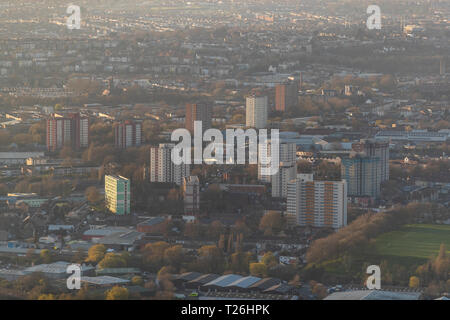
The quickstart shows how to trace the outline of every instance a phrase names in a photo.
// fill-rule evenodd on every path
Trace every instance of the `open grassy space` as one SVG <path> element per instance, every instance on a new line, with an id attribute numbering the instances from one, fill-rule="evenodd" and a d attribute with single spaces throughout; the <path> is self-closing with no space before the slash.
<path id="1" fill-rule="evenodd" d="M 357 281 L 367 276 L 364 267 L 372 264 L 379 265 L 385 260 L 390 266 L 397 265 L 403 266 L 408 274 L 412 273 L 421 265 L 427 262 L 429 258 L 433 258 L 437 256 L 441 243 L 445 243 L 447 250 L 447 254 L 450 254 L 450 225 L 439 225 L 415 224 L 413 225 L 405 225 L 396 231 L 385 233 L 376 238 L 374 250 L 369 250 L 360 254 L 353 254 L 349 260 L 345 259 L 343 256 L 320 263 L 316 267 L 321 269 L 328 275 L 332 277 L 338 282 L 343 279 L 346 281 Z"/>
<path id="2" fill-rule="evenodd" d="M 450 255 L 450 225 L 439 225 L 416 224 L 412 225 L 405 225 L 399 230 L 383 234 L 376 239 L 376 254 L 382 256 L 389 256 L 406 257 L 427 259 L 435 256 L 438 254 L 441 243 L 445 243 L 448 252 Z"/>

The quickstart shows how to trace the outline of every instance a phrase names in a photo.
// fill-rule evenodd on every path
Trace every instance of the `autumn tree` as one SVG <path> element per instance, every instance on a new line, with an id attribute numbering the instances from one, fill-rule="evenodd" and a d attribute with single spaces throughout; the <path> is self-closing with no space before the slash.
<path id="1" fill-rule="evenodd" d="M 224 269 L 225 261 L 222 250 L 221 250 L 215 245 L 205 245 L 198 249 L 198 256 L 199 254 L 198 263 L 199 267 L 205 272 L 212 273 L 221 273 Z"/>
<path id="2" fill-rule="evenodd" d="M 262 278 L 266 277 L 268 272 L 267 267 L 264 263 L 258 262 L 254 262 L 256 263 L 250 263 L 249 268 L 250 274 L 253 276 Z"/>
<path id="3" fill-rule="evenodd" d="M 161 292 L 165 294 L 163 295 L 168 297 L 173 296 L 174 290 L 175 292 L 175 287 L 172 282 L 171 279 L 172 270 L 174 270 L 170 267 L 164 266 L 158 271 L 157 275 L 157 279 L 158 285 L 160 289 L 160 293 Z"/>
<path id="4" fill-rule="evenodd" d="M 101 244 L 99 244 L 92 246 L 88 251 L 88 256 L 86 260 L 86 262 L 90 262 L 97 263 L 104 258 L 106 252 L 106 248 L 105 246 Z"/>
<path id="5" fill-rule="evenodd" d="M 176 245 L 169 248 L 165 249 L 164 254 L 164 262 L 173 267 L 176 268 L 180 267 L 185 258 L 183 249 L 181 245 Z"/>
<path id="6" fill-rule="evenodd" d="M 448 256 L 447 255 L 446 251 L 446 247 L 444 243 L 441 243 L 439 253 L 433 264 L 433 267 L 434 271 L 439 278 L 447 279 L 449 275 L 450 269 L 450 257 Z"/>
<path id="7" fill-rule="evenodd" d="M 144 285 L 144 281 L 142 277 L 140 276 L 135 276 L 131 279 L 131 283 L 134 285 L 142 286 Z"/>
<path id="8" fill-rule="evenodd" d="M 128 289 L 120 286 L 114 286 L 114 287 L 107 291 L 106 294 L 106 300 L 127 300 L 129 296 L 129 294 Z"/>
<path id="9" fill-rule="evenodd" d="M 285 225 L 285 220 L 281 213 L 277 212 L 270 212 L 266 214 L 261 218 L 259 228 L 263 231 L 265 235 L 273 235 L 278 233 L 283 230 L 283 229 Z"/>
<path id="10" fill-rule="evenodd" d="M 418 288 L 420 284 L 420 281 L 418 277 L 416 276 L 411 276 L 409 280 L 409 287 L 412 288 Z"/>
<path id="11" fill-rule="evenodd" d="M 100 269 L 111 268 L 122 268 L 127 266 L 127 263 L 125 259 L 119 254 L 111 253 L 107 253 L 101 261 L 99 261 L 98 266 Z"/>
<path id="12" fill-rule="evenodd" d="M 278 265 L 278 259 L 274 256 L 272 252 L 268 251 L 270 252 L 265 253 L 261 260 L 261 262 L 265 264 L 269 269 L 277 265 Z"/>
<path id="13" fill-rule="evenodd" d="M 98 189 L 99 188 L 93 187 L 95 186 L 91 186 L 86 189 L 85 194 L 86 198 L 90 204 L 94 205 L 99 203 L 103 198 Z"/>
<path id="14" fill-rule="evenodd" d="M 162 241 L 158 241 L 160 242 L 150 243 L 145 245 L 141 250 L 144 267 L 148 270 L 155 272 L 161 268 L 164 264 L 164 254 L 165 250 L 171 246 L 167 243 Z"/>
<path id="15" fill-rule="evenodd" d="M 236 252 L 236 253 L 231 254 L 229 267 L 233 272 L 238 273 L 248 273 L 249 271 L 249 265 L 252 257 L 251 253 L 247 252 Z"/>

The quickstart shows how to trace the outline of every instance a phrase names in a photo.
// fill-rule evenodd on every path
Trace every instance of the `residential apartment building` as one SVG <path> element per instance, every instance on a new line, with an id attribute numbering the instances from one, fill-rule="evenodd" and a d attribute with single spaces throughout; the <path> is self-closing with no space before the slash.
<path id="1" fill-rule="evenodd" d="M 287 82 L 276 85 L 275 90 L 275 110 L 283 112 L 291 108 L 294 108 L 298 103 L 298 82 L 294 81 Z"/>
<path id="2" fill-rule="evenodd" d="M 50 151 L 55 151 L 64 147 L 65 146 L 69 146 L 75 149 L 78 149 L 88 147 L 89 143 L 89 120 L 87 117 L 83 117 L 78 113 L 71 113 L 67 115 L 52 114 L 47 120 L 47 149 Z"/>
<path id="3" fill-rule="evenodd" d="M 292 180 L 288 183 L 287 198 L 287 217 L 288 223 L 302 226 L 323 227 L 338 229 L 347 225 L 347 184 L 345 180 L 339 181 L 320 181 L 314 180 L 313 174 L 298 174 L 296 179 Z"/>
<path id="4" fill-rule="evenodd" d="M 199 180 L 197 176 L 190 176 L 188 177 L 183 177 L 183 183 L 182 187 L 184 199 L 184 213 L 187 215 L 195 215 L 199 213 L 200 205 L 200 187 Z"/>
<path id="5" fill-rule="evenodd" d="M 130 209 L 131 198 L 130 195 L 130 180 L 124 177 L 115 175 L 105 175 L 105 199 L 106 207 L 112 212 L 118 215 L 123 215 L 130 214 L 131 210 Z"/>
<path id="6" fill-rule="evenodd" d="M 211 128 L 212 117 L 212 113 L 211 106 L 206 103 L 187 103 L 186 108 L 185 123 L 186 129 L 193 133 L 194 129 L 194 121 L 202 121 L 202 130 L 204 131 Z"/>
<path id="7" fill-rule="evenodd" d="M 379 177 L 381 182 L 389 180 L 389 157 L 390 159 L 389 150 L 389 142 L 385 141 L 378 141 L 374 139 L 366 139 L 352 145 L 352 149 L 356 152 L 360 152 L 365 154 L 366 156 L 374 158 L 378 158 L 380 159 L 378 171 Z"/>
<path id="8" fill-rule="evenodd" d="M 296 143 L 280 142 L 279 147 L 279 159 L 280 163 L 286 164 L 291 163 L 296 164 L 297 157 L 296 154 Z M 267 183 L 271 183 L 272 179 L 272 175 L 268 175 L 264 173 L 264 168 L 270 167 L 270 164 L 262 164 L 260 160 L 258 163 L 258 180 Z M 267 150 L 262 146 L 263 153 L 266 153 L 268 157 L 271 157 L 271 147 L 270 142 L 267 145 Z"/>
<path id="9" fill-rule="evenodd" d="M 278 172 L 272 176 L 271 180 L 272 186 L 272 197 L 283 198 L 287 198 L 287 188 L 289 181 L 290 181 L 296 178 L 297 173 L 296 162 L 280 162 L 280 166 Z"/>
<path id="10" fill-rule="evenodd" d="M 172 151 L 176 144 L 170 143 L 164 143 L 166 144 L 161 144 L 157 147 L 151 147 L 150 152 L 150 182 L 156 182 L 175 183 L 178 185 L 182 185 L 182 179 L 190 175 L 190 164 L 184 164 L 176 165 L 172 162 L 171 155 Z"/>
<path id="11" fill-rule="evenodd" d="M 136 147 L 142 145 L 142 123 L 140 122 L 127 120 L 122 122 L 114 124 L 114 130 L 115 146 L 118 148 L 125 149 L 129 147 Z"/>
<path id="12" fill-rule="evenodd" d="M 343 158 L 341 164 L 341 178 L 346 180 L 348 185 L 348 195 L 352 197 L 365 197 L 378 198 L 380 194 L 381 178 L 380 164 L 381 160 L 377 157 L 370 157 L 363 154 L 354 154 L 349 157 Z"/>
<path id="13" fill-rule="evenodd" d="M 267 124 L 268 114 L 268 97 L 265 95 L 257 94 L 253 94 L 246 97 L 246 126 L 251 127 L 257 129 L 261 129 L 266 128 Z"/>

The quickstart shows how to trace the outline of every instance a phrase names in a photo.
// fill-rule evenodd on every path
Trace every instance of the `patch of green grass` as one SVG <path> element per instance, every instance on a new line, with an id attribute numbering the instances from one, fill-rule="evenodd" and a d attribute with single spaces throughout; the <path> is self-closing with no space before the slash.
<path id="1" fill-rule="evenodd" d="M 384 260 L 391 266 L 396 265 L 400 265 L 406 268 L 406 272 L 411 273 L 415 271 L 418 266 L 426 263 L 428 259 L 436 257 L 439 251 L 441 243 L 445 244 L 449 255 L 450 253 L 450 226 L 440 225 L 414 224 L 416 225 L 403 225 L 399 230 L 382 234 L 375 240 L 375 244 L 373 248 L 367 249 L 364 253 L 358 254 L 352 254 L 348 261 L 343 256 L 316 264 L 315 267 L 324 271 L 324 273 L 337 279 L 352 279 L 356 281 L 366 276 L 363 265 L 380 265 Z M 309 264 L 303 271 L 307 271 L 313 267 Z"/>
<path id="2" fill-rule="evenodd" d="M 413 225 L 406 225 L 396 231 L 386 233 L 379 236 L 376 240 L 375 247 L 376 251 L 375 254 L 379 256 L 393 256 L 405 258 L 411 258 L 428 259 L 434 257 L 438 254 L 441 243 L 446 244 L 447 252 L 450 253 L 450 225 L 439 225 L 415 224 Z"/>

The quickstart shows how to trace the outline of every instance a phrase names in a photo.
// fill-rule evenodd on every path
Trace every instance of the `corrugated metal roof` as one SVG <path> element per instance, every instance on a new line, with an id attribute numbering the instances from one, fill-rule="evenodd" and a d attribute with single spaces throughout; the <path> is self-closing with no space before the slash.
<path id="1" fill-rule="evenodd" d="M 228 287 L 232 287 L 247 288 L 253 284 L 261 280 L 262 279 L 258 277 L 248 276 L 237 280 L 234 282 L 226 286 Z"/>
<path id="2" fill-rule="evenodd" d="M 177 281 L 178 280 L 190 281 L 195 279 L 202 275 L 201 273 L 195 272 L 188 272 L 181 274 L 176 277 Z"/>
<path id="3" fill-rule="evenodd" d="M 108 276 L 98 276 L 96 277 L 81 277 L 81 281 L 84 282 L 97 285 L 111 285 L 130 282 L 129 280 Z"/>
<path id="4" fill-rule="evenodd" d="M 135 231 L 128 231 L 126 232 L 118 232 L 111 234 L 99 239 L 98 243 L 109 245 L 132 245 L 138 240 L 139 240 L 143 237 L 144 233 L 142 233 Z"/>
<path id="5" fill-rule="evenodd" d="M 279 279 L 273 278 L 265 278 L 253 284 L 249 287 L 249 289 L 264 290 L 265 290 L 271 287 L 280 283 L 281 282 Z"/>
<path id="6" fill-rule="evenodd" d="M 21 270 L 11 269 L 0 269 L 0 276 L 3 275 L 13 275 L 22 276 L 28 274 Z"/>
<path id="7" fill-rule="evenodd" d="M 105 227 L 107 228 L 94 229 L 90 229 L 84 232 L 84 235 L 89 236 L 104 236 L 112 234 L 119 232 L 126 232 L 131 230 L 125 227 Z"/>
<path id="8" fill-rule="evenodd" d="M 200 276 L 188 282 L 188 283 L 192 283 L 192 284 L 196 283 L 201 284 L 205 284 L 210 282 L 218 278 L 220 276 L 216 274 L 204 274 Z"/>
<path id="9" fill-rule="evenodd" d="M 25 269 L 24 271 L 30 273 L 36 272 L 51 273 L 66 273 L 67 271 L 67 267 L 72 263 L 61 261 L 57 262 L 56 262 L 49 264 L 42 264 L 30 267 Z M 85 272 L 85 271 L 94 269 L 94 267 L 86 265 L 82 265 L 81 267 L 81 271 Z"/>
<path id="10" fill-rule="evenodd" d="M 215 286 L 224 287 L 242 278 L 243 277 L 239 275 L 229 274 L 220 277 L 206 284 L 205 286 Z"/>
<path id="11" fill-rule="evenodd" d="M 115 273 L 119 274 L 136 273 L 140 273 L 140 270 L 137 268 L 104 268 L 102 269 L 97 269 L 96 272 L 98 274 L 102 274 Z"/>

